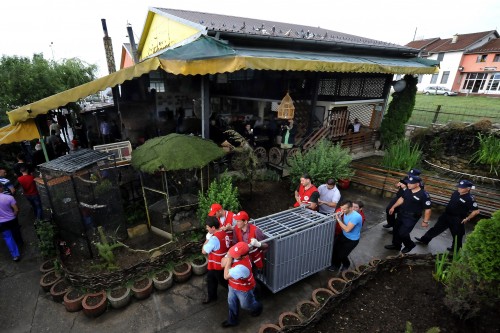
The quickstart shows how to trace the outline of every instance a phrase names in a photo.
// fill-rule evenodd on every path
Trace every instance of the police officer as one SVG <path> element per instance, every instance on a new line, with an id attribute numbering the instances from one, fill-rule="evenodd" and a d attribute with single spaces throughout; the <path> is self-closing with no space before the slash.
<path id="1" fill-rule="evenodd" d="M 401 251 L 403 253 L 408 253 L 417 245 L 410 239 L 410 234 L 416 224 L 422 215 L 422 210 L 425 211 L 421 227 L 428 228 L 431 211 L 431 202 L 429 194 L 420 188 L 421 178 L 417 176 L 410 176 L 408 179 L 408 190 L 406 190 L 401 198 L 400 197 L 388 212 L 393 215 L 395 209 L 400 206 L 400 208 L 394 228 L 392 244 L 384 246 L 386 249 L 395 250 L 400 250 L 402 242 L 405 246 Z"/>
<path id="2" fill-rule="evenodd" d="M 447 248 L 449 251 L 453 250 L 453 245 L 456 241 L 457 249 L 462 248 L 462 239 L 465 233 L 465 224 L 477 215 L 478 215 L 480 211 L 474 198 L 470 193 L 473 183 L 468 180 L 461 180 L 457 185 L 457 190 L 453 192 L 445 211 L 438 219 L 436 225 L 429 230 L 421 237 L 415 237 L 416 240 L 421 243 L 427 245 L 432 239 L 440 234 L 448 228 L 449 228 L 453 237 L 452 247 Z"/>
<path id="3" fill-rule="evenodd" d="M 397 192 L 395 196 L 389 203 L 386 208 L 386 217 L 387 223 L 382 226 L 385 228 L 392 228 L 395 224 L 396 219 L 396 215 L 399 211 L 399 207 L 394 210 L 393 214 L 389 214 L 389 211 L 399 198 L 403 196 L 404 191 L 407 189 L 407 184 L 408 178 L 406 175 L 404 178 L 400 180 L 396 184 Z"/>

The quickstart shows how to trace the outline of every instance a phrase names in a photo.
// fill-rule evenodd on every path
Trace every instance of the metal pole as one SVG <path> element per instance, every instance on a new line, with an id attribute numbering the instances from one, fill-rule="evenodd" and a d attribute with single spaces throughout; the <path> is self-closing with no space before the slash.
<path id="1" fill-rule="evenodd" d="M 43 134 L 41 130 L 39 122 L 38 123 L 37 118 L 35 118 L 34 121 L 37 128 L 38 134 L 39 132 L 41 147 L 42 145 L 42 150 L 44 154 L 45 160 L 47 163 L 49 160 L 49 159 L 45 144 L 45 136 L 43 136 Z"/>

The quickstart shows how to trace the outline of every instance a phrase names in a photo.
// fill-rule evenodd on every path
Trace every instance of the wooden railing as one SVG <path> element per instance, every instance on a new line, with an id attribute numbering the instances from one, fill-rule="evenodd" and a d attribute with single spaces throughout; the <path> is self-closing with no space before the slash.
<path id="1" fill-rule="evenodd" d="M 355 173 L 351 180 L 354 183 L 381 190 L 382 192 L 387 192 L 396 193 L 397 190 L 395 184 L 407 174 L 392 170 L 388 170 L 383 168 L 354 161 L 351 165 Z M 424 175 L 422 178 L 424 183 L 424 188 L 429 194 L 433 203 L 440 205 L 447 205 L 452 194 L 456 189 L 456 180 L 447 180 L 436 177 Z M 497 188 L 480 184 L 471 192 L 474 196 L 478 204 L 482 215 L 486 216 L 490 216 L 496 211 L 500 209 L 500 190 Z"/>

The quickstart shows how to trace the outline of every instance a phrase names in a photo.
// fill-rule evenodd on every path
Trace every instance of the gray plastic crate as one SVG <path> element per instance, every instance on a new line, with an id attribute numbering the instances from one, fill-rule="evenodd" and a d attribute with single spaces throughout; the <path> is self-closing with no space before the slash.
<path id="1" fill-rule="evenodd" d="M 332 217 L 321 214 L 305 208 L 299 207 L 251 221 L 261 229 L 268 239 L 269 249 L 266 254 L 264 270 L 256 277 L 274 293 L 279 291 L 309 276 L 330 266 L 334 239 L 334 231 L 335 223 Z"/>

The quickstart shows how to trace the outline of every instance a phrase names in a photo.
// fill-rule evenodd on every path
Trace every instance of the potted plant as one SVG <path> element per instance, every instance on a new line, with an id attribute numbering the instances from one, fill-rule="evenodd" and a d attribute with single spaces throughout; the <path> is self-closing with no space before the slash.
<path id="1" fill-rule="evenodd" d="M 179 283 L 186 282 L 190 278 L 192 271 L 192 267 L 190 263 L 186 262 L 187 263 L 180 263 L 174 266 L 173 272 L 174 278 L 175 281 Z"/>
<path id="2" fill-rule="evenodd" d="M 126 286 L 121 286 L 108 290 L 107 293 L 107 298 L 112 307 L 116 309 L 122 308 L 129 304 L 130 300 L 131 290 L 132 289 Z"/>
<path id="3" fill-rule="evenodd" d="M 52 286 L 53 285 L 61 279 L 60 275 L 57 271 L 53 270 L 46 273 L 41 277 L 40 281 L 40 285 L 45 292 L 48 292 Z"/>
<path id="4" fill-rule="evenodd" d="M 355 270 L 348 269 L 342 272 L 342 276 L 345 281 L 350 281 L 356 279 L 360 274 L 359 272 Z"/>
<path id="5" fill-rule="evenodd" d="M 107 307 L 107 300 L 106 293 L 103 289 L 102 291 L 96 293 L 92 293 L 85 295 L 82 301 L 82 306 L 84 314 L 90 317 L 95 317 L 99 316 L 105 312 Z"/>
<path id="6" fill-rule="evenodd" d="M 173 274 L 171 270 L 165 269 L 154 274 L 153 278 L 153 282 L 155 289 L 160 290 L 165 290 L 170 288 L 173 284 Z"/>
<path id="7" fill-rule="evenodd" d="M 55 259 L 50 259 L 45 261 L 40 265 L 39 269 L 42 274 L 44 274 L 51 271 L 55 269 L 54 260 Z"/>
<path id="8" fill-rule="evenodd" d="M 313 302 L 317 304 L 318 306 L 322 306 L 334 293 L 330 290 L 325 288 L 318 288 L 314 290 L 312 294 L 312 298 Z"/>
<path id="9" fill-rule="evenodd" d="M 298 314 L 294 312 L 283 312 L 279 317 L 279 326 L 282 328 L 286 327 L 284 326 L 289 326 L 298 325 L 302 323 L 302 320 Z"/>
<path id="10" fill-rule="evenodd" d="M 262 324 L 259 329 L 259 333 L 273 333 L 281 331 L 281 327 L 278 327 L 280 326 L 274 324 L 266 323 L 267 324 Z"/>
<path id="11" fill-rule="evenodd" d="M 143 299 L 147 298 L 152 293 L 153 287 L 153 282 L 151 278 L 147 277 L 143 277 L 139 279 L 134 281 L 131 287 L 131 289 L 135 297 L 140 300 Z"/>
<path id="12" fill-rule="evenodd" d="M 198 275 L 199 276 L 205 274 L 207 271 L 208 264 L 208 260 L 207 256 L 203 255 L 196 255 L 191 261 L 192 271 L 194 275 Z"/>
<path id="13" fill-rule="evenodd" d="M 53 224 L 50 220 L 36 220 L 34 224 L 35 230 L 38 238 L 39 244 L 39 251 L 43 258 L 53 258 L 56 254 L 56 248 L 54 239 L 55 235 L 55 228 Z"/>
<path id="14" fill-rule="evenodd" d="M 347 283 L 346 280 L 339 278 L 331 278 L 328 282 L 328 288 L 336 294 L 340 294 L 345 288 Z"/>
<path id="15" fill-rule="evenodd" d="M 50 293 L 52 297 L 55 302 L 62 302 L 65 294 L 70 290 L 71 286 L 69 282 L 65 279 L 61 279 L 51 286 Z"/>
<path id="16" fill-rule="evenodd" d="M 315 303 L 311 301 L 303 301 L 299 303 L 298 303 L 296 308 L 299 315 L 306 320 L 312 317 L 312 315 L 319 309 L 318 304 Z"/>
<path id="17" fill-rule="evenodd" d="M 70 288 L 70 290 L 64 295 L 63 299 L 63 303 L 65 307 L 65 309 L 69 312 L 76 312 L 81 310 L 82 308 L 82 301 L 85 295 L 86 294 L 82 291 L 77 289 Z"/>

